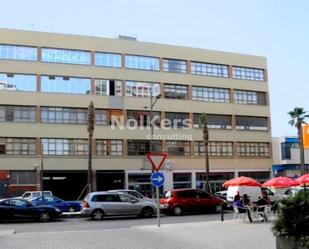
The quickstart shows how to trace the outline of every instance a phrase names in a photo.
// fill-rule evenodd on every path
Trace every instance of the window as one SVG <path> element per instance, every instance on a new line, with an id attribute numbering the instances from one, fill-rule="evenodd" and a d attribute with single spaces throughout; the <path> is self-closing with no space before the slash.
<path id="1" fill-rule="evenodd" d="M 153 143 L 153 151 L 151 148 L 151 140 L 128 140 L 128 155 L 136 155 L 134 156 L 141 155 L 147 155 L 145 154 L 151 151 L 154 152 L 161 152 L 162 150 L 161 141 L 152 141 Z"/>
<path id="2" fill-rule="evenodd" d="M 226 65 L 215 64 L 196 62 L 191 62 L 191 72 L 192 74 L 201 75 L 211 76 L 220 77 L 228 77 L 228 66 Z"/>
<path id="3" fill-rule="evenodd" d="M 159 58 L 143 56 L 131 55 L 125 55 L 125 67 L 131 69 L 149 70 L 154 71 L 159 71 L 160 69 L 160 62 Z"/>
<path id="4" fill-rule="evenodd" d="M 160 126 L 160 120 L 161 122 L 160 116 L 160 112 L 154 111 L 152 115 L 153 115 L 151 120 L 149 111 L 142 111 L 132 110 L 128 110 L 127 113 L 127 119 L 130 120 L 136 120 L 138 125 L 138 126 L 142 126 L 146 127 L 147 126 L 151 126 L 151 121 L 153 120 L 155 125 Z"/>
<path id="5" fill-rule="evenodd" d="M 105 95 L 118 96 L 122 96 L 122 82 L 118 80 L 109 80 L 99 79 L 95 79 L 95 94 L 98 95 Z"/>
<path id="6" fill-rule="evenodd" d="M 87 114 L 88 110 L 86 109 L 65 108 L 61 107 L 41 107 L 41 122 L 46 123 L 70 124 L 86 124 L 87 122 Z"/>
<path id="7" fill-rule="evenodd" d="M 17 60 L 37 61 L 37 48 L 34 47 L 22 46 L 8 45 L 0 44 L 0 59 Z"/>
<path id="8" fill-rule="evenodd" d="M 264 92 L 259 92 L 240 90 L 235 90 L 234 93 L 234 99 L 235 103 L 240 104 L 244 104 L 261 105 L 266 105 L 266 93 Z"/>
<path id="9" fill-rule="evenodd" d="M 229 89 L 217 88 L 205 87 L 201 87 L 193 86 L 192 89 L 192 100 L 196 100 L 210 102 L 214 102 L 229 103 L 230 101 L 230 91 Z"/>
<path id="10" fill-rule="evenodd" d="M 58 63 L 73 64 L 86 65 L 90 65 L 91 63 L 91 54 L 90 52 L 74 50 L 56 49 L 46 48 L 42 48 L 42 61 L 45 62 Z"/>
<path id="11" fill-rule="evenodd" d="M 57 155 L 61 156 L 80 155 L 84 155 L 82 156 L 88 155 L 88 140 L 86 139 L 65 139 L 55 138 L 57 139 L 51 138 L 44 138 L 43 140 L 42 138 L 43 149 L 44 155 Z"/>
<path id="12" fill-rule="evenodd" d="M 187 99 L 188 97 L 188 86 L 184 85 L 176 85 L 170 84 L 166 84 L 164 85 L 164 89 L 165 95 L 164 93 L 165 98 L 174 99 Z"/>
<path id="13" fill-rule="evenodd" d="M 143 82 L 126 81 L 126 96 L 143 97 L 151 97 L 151 91 L 153 96 L 154 97 L 160 95 L 160 84 L 157 83 Z"/>
<path id="14" fill-rule="evenodd" d="M 265 143 L 253 142 L 252 143 L 248 142 L 240 142 L 238 143 L 237 144 L 237 156 L 243 157 L 247 157 L 251 156 L 254 157 L 269 157 L 269 143 Z"/>
<path id="15" fill-rule="evenodd" d="M 190 156 L 190 142 L 186 141 L 166 141 L 166 151 L 169 155 L 176 156 Z"/>
<path id="16" fill-rule="evenodd" d="M 231 122 L 232 116 L 230 115 L 220 115 L 208 114 L 206 115 L 207 123 L 207 127 L 211 129 L 232 129 Z M 200 121 L 200 116 L 201 114 L 194 113 L 193 116 L 194 121 L 193 122 L 194 128 L 202 128 L 203 126 Z"/>
<path id="17" fill-rule="evenodd" d="M 270 177 L 270 171 L 254 171 L 252 172 L 238 172 L 238 175 L 241 176 L 250 177 L 258 181 L 259 182 L 263 182 L 267 181 Z"/>
<path id="18" fill-rule="evenodd" d="M 97 140 L 96 141 L 96 155 L 99 156 L 122 156 L 123 154 L 123 141 L 121 140 L 103 140 L 99 139 Z"/>
<path id="19" fill-rule="evenodd" d="M 291 149 L 299 149 L 299 143 L 286 142 L 282 142 L 284 143 L 281 143 L 281 159 L 284 160 L 291 160 Z"/>
<path id="20" fill-rule="evenodd" d="M 233 78 L 236 79 L 252 80 L 257 81 L 264 81 L 264 70 L 262 69 L 249 68 L 243 67 L 239 67 L 233 66 L 232 68 L 233 74 Z"/>
<path id="21" fill-rule="evenodd" d="M 25 171 L 27 170 L 20 171 L 22 170 L 17 171 L 13 170 L 14 171 L 10 171 L 10 179 L 9 177 L 10 184 L 15 185 L 32 185 L 36 184 L 36 175 L 35 171 Z"/>
<path id="22" fill-rule="evenodd" d="M 47 76 L 42 76 L 41 79 L 41 91 L 44 92 L 64 93 L 79 94 L 90 94 L 90 79 L 82 78 L 65 77 Z"/>
<path id="23" fill-rule="evenodd" d="M 36 139 L 34 138 L 0 138 L 0 154 L 13 155 L 35 155 L 36 153 Z"/>
<path id="24" fill-rule="evenodd" d="M 233 143 L 231 142 L 222 142 L 212 141 L 208 143 L 208 154 L 209 156 L 218 157 L 232 157 L 233 155 Z M 202 141 L 197 141 L 195 142 L 194 143 L 194 155 L 197 156 L 204 156 L 205 154 L 205 149 L 204 142 Z"/>
<path id="25" fill-rule="evenodd" d="M 258 117 L 240 116 L 236 116 L 236 129 L 243 130 L 268 130 L 267 119 L 267 117 Z"/>
<path id="26" fill-rule="evenodd" d="M 121 66 L 121 55 L 119 54 L 107 53 L 95 52 L 95 65 L 98 66 L 107 67 L 111 67 L 120 68 Z"/>
<path id="27" fill-rule="evenodd" d="M 166 112 L 165 115 L 165 119 L 169 120 L 170 121 L 170 125 L 166 123 L 165 124 L 166 127 L 180 128 L 184 127 L 188 127 L 189 124 L 190 126 L 189 113 L 178 113 Z"/>
<path id="28" fill-rule="evenodd" d="M 167 59 L 163 59 L 163 68 L 164 72 L 182 73 L 187 73 L 187 62 L 185 60 Z"/>
<path id="29" fill-rule="evenodd" d="M 35 118 L 36 113 L 35 108 L 36 107 L 24 106 L 0 106 L 0 122 L 20 122 L 31 123 L 36 121 Z"/>
<path id="30" fill-rule="evenodd" d="M 96 125 L 107 125 L 108 123 L 108 115 L 107 110 L 96 109 L 95 112 L 95 121 Z"/>
<path id="31" fill-rule="evenodd" d="M 0 90 L 17 91 L 36 91 L 36 76 L 34 75 L 11 74 L 10 74 L 0 73 Z"/>
<path id="32" fill-rule="evenodd" d="M 180 189 L 187 188 L 191 188 L 191 173 L 173 173 L 173 189 Z"/>

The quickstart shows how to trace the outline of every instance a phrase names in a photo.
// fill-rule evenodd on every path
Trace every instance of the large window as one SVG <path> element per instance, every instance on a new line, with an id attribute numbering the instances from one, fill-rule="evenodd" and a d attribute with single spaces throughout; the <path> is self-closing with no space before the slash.
<path id="1" fill-rule="evenodd" d="M 132 55 L 125 55 L 125 67 L 131 69 L 149 70 L 154 71 L 159 71 L 160 69 L 160 62 L 159 58 L 153 57 L 140 56 Z"/>
<path id="2" fill-rule="evenodd" d="M 299 143 L 291 142 L 284 142 L 282 143 L 281 144 L 281 159 L 284 160 L 291 160 L 291 149 L 299 149 Z"/>
<path id="3" fill-rule="evenodd" d="M 71 64 L 90 65 L 91 63 L 91 54 L 90 52 L 74 50 L 59 49 L 43 48 L 42 49 L 42 62 L 61 63 Z"/>
<path id="4" fill-rule="evenodd" d="M 10 74 L 12 73 L 0 73 L 0 90 L 17 91 L 36 91 L 36 76 L 34 75 Z"/>
<path id="5" fill-rule="evenodd" d="M 36 153 L 36 139 L 34 138 L 0 138 L 0 154 L 13 155 L 35 155 Z"/>
<path id="6" fill-rule="evenodd" d="M 43 151 L 44 155 L 57 155 L 62 156 L 81 155 L 85 156 L 88 155 L 88 139 L 65 139 L 55 138 L 57 139 L 51 138 L 45 138 L 41 140 L 43 145 Z"/>
<path id="7" fill-rule="evenodd" d="M 128 140 L 128 155 L 146 155 L 146 153 L 151 152 L 162 152 L 161 141 L 152 141 L 152 142 L 153 149 L 151 149 L 151 141 L 149 140 Z"/>
<path id="8" fill-rule="evenodd" d="M 192 89 L 192 100 L 196 100 L 210 102 L 216 102 L 229 103 L 230 101 L 230 90 L 228 89 L 219 88 L 203 87 L 193 86 Z"/>
<path id="9" fill-rule="evenodd" d="M 169 59 L 163 59 L 163 68 L 164 72 L 182 73 L 187 73 L 187 61 L 183 60 Z"/>
<path id="10" fill-rule="evenodd" d="M 121 140 L 103 140 L 99 139 L 97 140 L 96 141 L 96 155 L 99 156 L 122 156 L 123 154 L 123 141 Z"/>
<path id="11" fill-rule="evenodd" d="M 87 121 L 87 109 L 81 109 L 57 107 L 41 107 L 41 122 L 45 123 L 49 123 L 70 124 L 85 124 Z"/>
<path id="12" fill-rule="evenodd" d="M 96 66 L 111 67 L 120 68 L 121 66 L 121 55 L 119 54 L 107 53 L 95 52 L 95 64 Z"/>
<path id="13" fill-rule="evenodd" d="M 228 77 L 228 66 L 226 65 L 215 64 L 196 62 L 191 62 L 191 72 L 192 74 L 201 75 L 211 76 L 220 77 Z"/>
<path id="14" fill-rule="evenodd" d="M 164 84 L 164 94 L 165 98 L 174 99 L 187 99 L 188 97 L 188 86 L 184 85 L 166 84 Z"/>
<path id="15" fill-rule="evenodd" d="M 259 117 L 241 116 L 236 116 L 236 129 L 243 130 L 268 130 L 267 119 L 267 117 Z"/>
<path id="16" fill-rule="evenodd" d="M 207 114 L 206 116 L 208 127 L 208 128 L 213 129 L 230 129 L 232 128 L 231 124 L 231 120 L 232 116 L 230 115 L 221 115 Z M 203 123 L 202 125 L 200 119 L 201 114 L 194 113 L 193 116 L 193 123 L 195 128 L 199 128 L 203 127 Z"/>
<path id="17" fill-rule="evenodd" d="M 99 79 L 95 79 L 95 94 L 98 95 L 105 95 L 118 96 L 122 96 L 122 82 L 118 80 L 111 80 Z"/>
<path id="18" fill-rule="evenodd" d="M 188 141 L 166 141 L 166 153 L 167 151 L 168 155 L 175 156 L 190 156 L 190 142 Z"/>
<path id="19" fill-rule="evenodd" d="M 173 187 L 174 189 L 178 189 L 191 188 L 191 173 L 173 173 Z"/>
<path id="20" fill-rule="evenodd" d="M 165 119 L 169 120 L 170 121 L 170 125 L 166 123 L 165 126 L 168 127 L 179 128 L 183 127 L 187 127 L 189 125 L 188 121 L 189 117 L 189 113 L 182 113 L 166 112 L 165 115 Z"/>
<path id="21" fill-rule="evenodd" d="M 42 76 L 41 79 L 41 91 L 44 92 L 64 93 L 79 94 L 90 94 L 90 79 L 82 78 L 65 77 L 51 76 Z"/>
<path id="22" fill-rule="evenodd" d="M 220 142 L 210 141 L 208 145 L 208 152 L 209 156 L 218 157 L 232 157 L 233 155 L 233 143 L 231 142 Z M 205 154 L 205 149 L 204 142 L 202 141 L 197 141 L 195 142 L 194 143 L 194 155 L 199 156 L 204 156 Z"/>
<path id="23" fill-rule="evenodd" d="M 22 46 L 8 45 L 0 44 L 0 59 L 19 60 L 36 61 L 37 59 L 37 48 L 34 47 Z"/>
<path id="24" fill-rule="evenodd" d="M 136 120 L 138 126 L 145 126 L 143 127 L 149 126 L 150 128 L 151 122 L 153 120 L 154 125 L 160 126 L 160 120 L 161 122 L 160 116 L 160 112 L 154 111 L 152 115 L 152 119 L 151 120 L 150 113 L 149 111 L 148 111 L 128 110 L 127 113 L 127 119 L 130 120 Z"/>
<path id="25" fill-rule="evenodd" d="M 249 68 L 243 67 L 239 67 L 233 66 L 233 78 L 236 79 L 252 80 L 259 81 L 264 81 L 264 70 L 262 69 Z"/>
<path id="26" fill-rule="evenodd" d="M 15 171 L 17 170 L 12 170 L 14 171 L 10 171 L 10 184 L 13 185 L 32 185 L 36 184 L 36 173 L 33 169 L 33 171 L 21 170 Z"/>
<path id="27" fill-rule="evenodd" d="M 262 92 L 249 91 L 243 90 L 234 90 L 234 99 L 235 103 L 240 104 L 244 104 L 261 105 L 266 105 L 266 93 Z"/>
<path id="28" fill-rule="evenodd" d="M 238 143 L 237 144 L 237 156 L 244 157 L 269 157 L 269 143 L 249 142 L 240 142 Z"/>
<path id="29" fill-rule="evenodd" d="M 126 81 L 126 96 L 143 97 L 150 97 L 152 91 L 152 96 L 156 96 L 160 95 L 160 84 L 147 82 L 140 82 L 130 81 Z"/>
<path id="30" fill-rule="evenodd" d="M 0 106 L 0 122 L 20 122 L 31 123 L 36 121 L 35 118 L 36 113 L 35 108 L 36 107 L 24 106 Z"/>
<path id="31" fill-rule="evenodd" d="M 95 121 L 96 125 L 107 125 L 108 123 L 108 112 L 107 110 L 97 109 L 95 111 Z"/>

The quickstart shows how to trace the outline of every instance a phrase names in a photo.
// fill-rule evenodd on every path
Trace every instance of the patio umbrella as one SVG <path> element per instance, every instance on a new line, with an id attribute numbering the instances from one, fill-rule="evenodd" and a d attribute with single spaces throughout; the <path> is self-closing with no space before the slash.
<path id="1" fill-rule="evenodd" d="M 255 180 L 253 178 L 241 176 L 242 177 L 239 177 L 232 179 L 228 181 L 223 184 L 224 187 L 235 186 L 256 186 L 260 187 L 262 185 Z"/>
<path id="2" fill-rule="evenodd" d="M 309 174 L 306 174 L 296 179 L 296 183 L 297 182 L 301 185 L 309 185 Z"/>
<path id="3" fill-rule="evenodd" d="M 293 186 L 297 186 L 300 185 L 299 183 L 292 179 L 287 177 L 277 177 L 269 180 L 262 184 L 263 187 L 283 188 L 288 188 Z"/>

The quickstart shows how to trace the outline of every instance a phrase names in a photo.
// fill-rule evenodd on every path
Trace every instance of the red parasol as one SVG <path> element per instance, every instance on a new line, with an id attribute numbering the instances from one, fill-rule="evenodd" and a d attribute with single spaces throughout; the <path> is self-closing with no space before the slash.
<path id="1" fill-rule="evenodd" d="M 242 177 L 240 177 L 239 177 L 232 179 L 228 181 L 223 184 L 224 187 L 235 186 L 256 186 L 260 187 L 262 185 L 253 179 L 249 177 L 240 176 Z"/>
<path id="2" fill-rule="evenodd" d="M 296 179 L 296 183 L 297 182 L 301 185 L 308 185 L 309 183 L 309 174 L 306 174 Z"/>
<path id="3" fill-rule="evenodd" d="M 271 179 L 265 182 L 262 186 L 265 187 L 282 188 L 288 188 L 294 186 L 298 186 L 299 184 L 299 183 L 292 179 L 287 177 L 277 177 L 272 179 Z"/>

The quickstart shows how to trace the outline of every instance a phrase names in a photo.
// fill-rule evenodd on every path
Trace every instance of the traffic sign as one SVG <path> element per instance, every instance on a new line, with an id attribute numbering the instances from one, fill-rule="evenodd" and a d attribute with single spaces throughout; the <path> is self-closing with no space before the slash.
<path id="1" fill-rule="evenodd" d="M 167 154 L 165 153 L 147 153 L 146 156 L 148 160 L 152 166 L 153 171 L 154 171 L 158 172 L 163 164 L 167 156 Z"/>
<path id="2" fill-rule="evenodd" d="M 156 187 L 160 187 L 163 186 L 165 179 L 163 174 L 159 172 L 155 172 L 157 173 L 152 173 L 151 176 L 151 181 L 152 185 Z"/>

